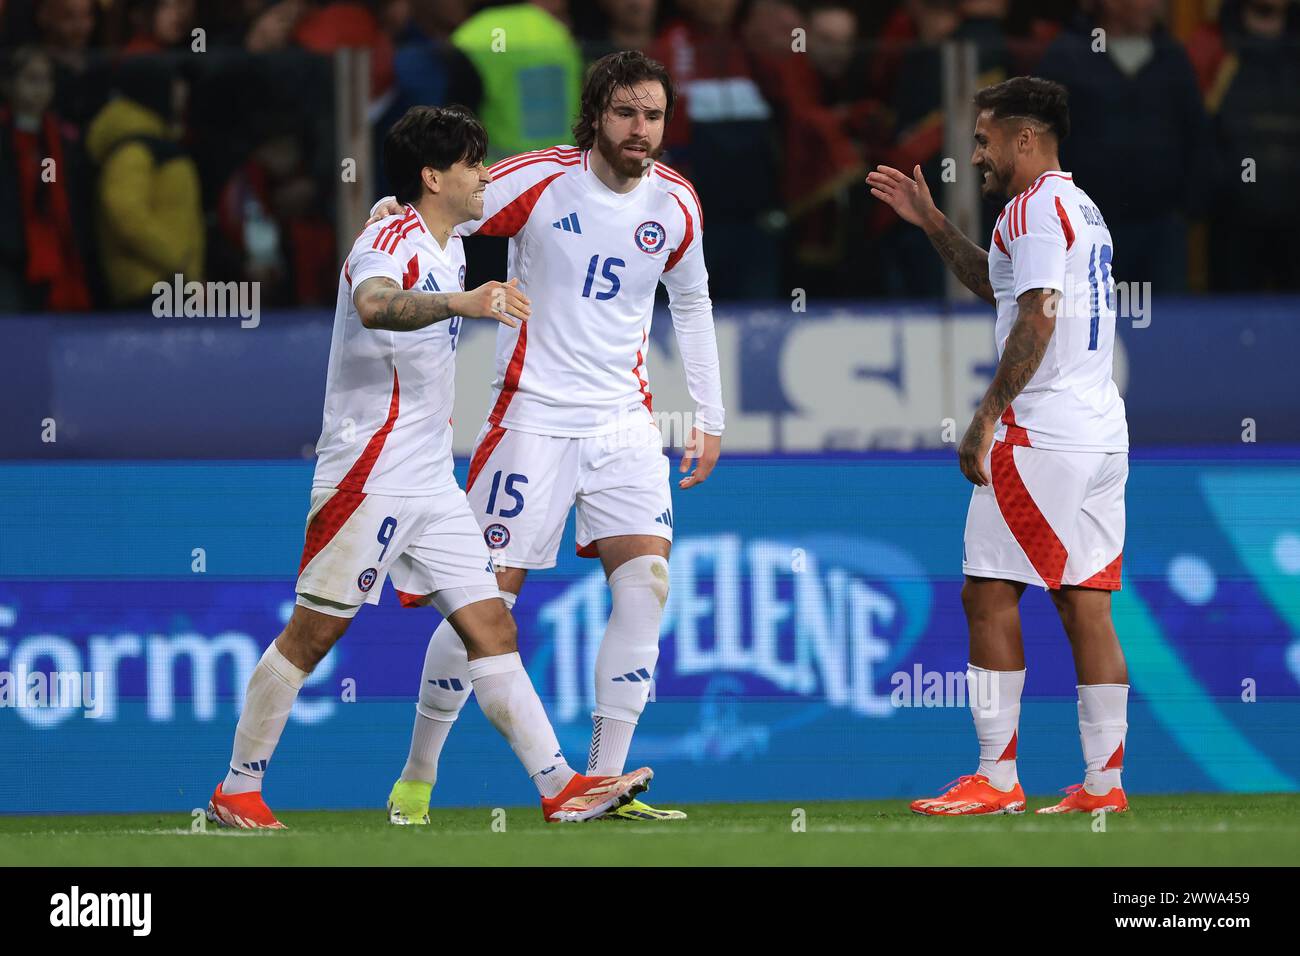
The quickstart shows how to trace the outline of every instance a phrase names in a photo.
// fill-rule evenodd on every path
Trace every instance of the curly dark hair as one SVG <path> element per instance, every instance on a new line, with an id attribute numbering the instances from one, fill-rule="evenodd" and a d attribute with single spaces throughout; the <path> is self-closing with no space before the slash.
<path id="1" fill-rule="evenodd" d="M 1064 140 L 1070 130 L 1068 91 L 1061 84 L 1038 77 L 1016 77 L 980 90 L 975 94 L 974 103 L 979 110 L 990 110 L 994 118 L 1029 117 L 1048 127 L 1058 140 Z"/>
<path id="2" fill-rule="evenodd" d="M 482 161 L 487 152 L 487 133 L 477 117 L 466 107 L 453 105 L 444 107 L 412 106 L 390 129 L 384 141 L 384 167 L 388 180 L 393 184 L 394 194 L 399 202 L 412 203 L 421 197 L 421 171 L 427 166 L 444 172 L 460 160 L 472 166 Z"/>
<path id="3" fill-rule="evenodd" d="M 576 145 L 584 149 L 591 149 L 595 141 L 595 129 L 598 119 L 608 107 L 615 90 L 632 86 L 643 81 L 656 80 L 662 84 L 666 98 L 665 125 L 671 120 L 675 102 L 675 90 L 667 69 L 659 62 L 637 51 L 621 51 L 606 55 L 592 64 L 587 72 L 581 97 L 579 118 L 572 129 Z"/>

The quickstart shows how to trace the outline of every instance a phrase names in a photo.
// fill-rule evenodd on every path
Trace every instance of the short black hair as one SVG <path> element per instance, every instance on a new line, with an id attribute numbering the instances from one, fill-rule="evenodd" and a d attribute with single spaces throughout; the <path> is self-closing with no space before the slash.
<path id="1" fill-rule="evenodd" d="M 630 50 L 611 53 L 594 62 L 587 72 L 581 96 L 579 117 L 572 130 L 576 145 L 589 150 L 595 143 L 595 123 L 608 107 L 616 89 L 632 86 L 643 81 L 656 80 L 661 83 L 666 96 L 665 125 L 671 120 L 675 103 L 675 90 L 669 73 L 661 63 L 639 52 Z"/>
<path id="2" fill-rule="evenodd" d="M 1014 117 L 1025 117 L 1033 119 L 1048 127 L 1058 141 L 1065 139 L 1070 130 L 1068 91 L 1060 84 L 1043 78 L 1026 76 L 1013 78 L 977 91 L 973 101 L 978 109 L 991 111 L 994 118 L 999 120 Z"/>
<path id="3" fill-rule="evenodd" d="M 413 106 L 390 128 L 384 142 L 384 169 L 398 202 L 414 203 L 421 195 L 422 170 L 427 166 L 443 172 L 462 160 L 471 167 L 482 161 L 487 152 L 487 133 L 477 117 L 466 107 L 454 105 L 445 107 Z"/>

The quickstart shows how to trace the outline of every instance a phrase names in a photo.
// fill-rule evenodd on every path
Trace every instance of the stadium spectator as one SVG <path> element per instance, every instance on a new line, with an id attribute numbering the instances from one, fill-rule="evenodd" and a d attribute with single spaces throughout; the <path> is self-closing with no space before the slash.
<path id="1" fill-rule="evenodd" d="M 825 294 L 861 294 L 861 264 L 856 261 L 865 240 L 865 141 L 882 134 L 880 103 L 866 96 L 866 61 L 858 52 L 858 18 L 853 8 L 842 2 L 826 0 L 813 7 L 806 20 L 796 19 L 794 29 L 803 29 L 806 51 L 792 52 L 789 25 L 779 25 L 772 30 L 770 52 L 759 59 L 758 79 L 763 92 L 778 110 L 782 132 L 782 195 L 790 222 L 791 285 L 816 287 Z"/>
<path id="2" fill-rule="evenodd" d="M 1004 10 L 1000 4 L 976 4 L 968 9 L 962 0 L 907 0 L 902 11 L 906 18 L 889 26 L 897 44 L 910 36 L 887 77 L 878 74 L 877 79 L 889 93 L 889 103 L 897 130 L 894 141 L 881 161 L 892 167 L 911 171 L 919 163 L 931 189 L 941 197 L 945 189 L 944 169 L 945 121 L 943 90 L 943 45 L 948 42 L 971 42 L 976 46 L 977 86 L 984 88 L 1007 77 L 1007 54 L 1002 37 L 1000 17 Z M 870 231 L 877 239 L 879 253 L 872 261 L 879 269 L 879 285 L 887 295 L 910 297 L 940 296 L 944 288 L 944 270 L 924 235 L 901 224 L 884 203 L 871 206 Z M 968 154 L 963 140 L 963 154 L 954 159 L 964 167 Z"/>
<path id="3" fill-rule="evenodd" d="M 1069 88 L 1072 132 L 1062 146 L 1061 161 L 1105 213 L 1116 246 L 1115 273 L 1118 280 L 1150 282 L 1156 292 L 1176 293 L 1186 291 L 1188 268 L 1188 221 L 1204 214 L 1209 187 L 1209 130 L 1191 62 L 1180 44 L 1159 24 L 1159 0 L 1098 0 L 1096 19 L 1080 18 L 1050 46 L 1036 72 Z"/>
<path id="4" fill-rule="evenodd" d="M 601 19 L 600 31 L 583 39 L 583 51 L 588 62 L 592 62 L 607 54 L 621 50 L 648 51 L 655 40 L 657 19 L 659 10 L 658 0 L 599 0 L 598 6 Z"/>
<path id="5" fill-rule="evenodd" d="M 314 53 L 329 55 L 340 49 L 360 47 L 370 50 L 370 95 L 373 101 L 385 96 L 393 87 L 393 42 L 371 10 L 364 4 L 356 2 L 332 2 L 317 6 L 310 6 L 294 24 L 292 39 L 295 44 Z"/>
<path id="6" fill-rule="evenodd" d="M 337 294 L 337 267 L 334 229 L 321 213 L 323 203 L 319 185 L 304 166 L 306 134 L 298 131 L 295 117 L 273 112 L 259 114 L 260 142 L 249 158 L 225 183 L 216 202 L 216 234 L 209 270 L 216 277 L 260 282 L 261 305 L 276 307 L 329 304 Z"/>
<path id="7" fill-rule="evenodd" d="M 244 34 L 244 46 L 250 53 L 266 53 L 286 49 L 292 45 L 294 29 L 307 10 L 306 0 L 278 0 L 262 7 L 253 14 Z M 238 24 L 243 28 L 244 22 L 239 19 Z"/>
<path id="8" fill-rule="evenodd" d="M 451 43 L 451 35 L 467 16 L 468 0 L 437 0 L 431 3 L 418 4 L 405 20 L 390 19 L 387 26 L 396 46 L 393 62 L 394 86 L 383 110 L 373 127 L 372 156 L 383 156 L 382 143 L 390 127 L 414 105 L 464 105 L 479 114 L 482 105 L 483 84 L 474 65 L 466 55 Z M 378 196 L 393 192 L 385 177 L 382 163 L 376 163 L 375 191 Z M 405 4 L 395 3 L 386 8 L 390 13 Z"/>
<path id="9" fill-rule="evenodd" d="M 54 110 L 66 120 L 82 127 L 102 103 L 95 86 L 91 46 L 98 27 L 95 0 L 37 0 L 34 17 L 39 43 L 54 64 L 55 78 Z"/>
<path id="10" fill-rule="evenodd" d="M 132 30 L 132 35 L 122 51 L 127 54 L 153 53 L 175 49 L 190 49 L 193 41 L 192 31 L 196 25 L 196 0 L 145 0 L 131 6 L 129 10 Z"/>
<path id="11" fill-rule="evenodd" d="M 118 94 L 104 107 L 91 124 L 87 138 L 88 152 L 98 167 L 96 208 L 100 255 L 110 300 L 117 307 L 147 304 L 155 281 L 170 281 L 178 272 L 187 280 L 202 280 L 204 259 L 203 213 L 197 167 L 179 139 L 175 120 L 183 114 L 189 85 L 166 64 L 153 57 L 134 57 L 121 64 L 115 83 Z"/>
<path id="12" fill-rule="evenodd" d="M 488 8 L 467 19 L 452 35 L 452 43 L 472 61 L 483 83 L 484 94 L 480 117 L 489 135 L 489 160 L 570 141 L 573 117 L 577 116 L 583 64 L 579 48 L 567 25 L 567 0 L 538 0 Z M 496 55 L 506 50 L 511 56 Z"/>
<path id="13" fill-rule="evenodd" d="M 54 70 L 52 60 L 38 47 L 23 47 L 13 53 L 4 78 L 4 102 L 0 109 L 0 311 L 79 311 L 91 308 L 91 289 L 84 251 L 89 247 L 84 228 L 85 201 L 78 190 L 85 181 L 79 133 L 51 109 L 54 96 Z"/>
<path id="14" fill-rule="evenodd" d="M 707 214 L 705 249 L 712 291 L 719 298 L 756 298 L 777 295 L 780 274 L 779 247 L 773 216 L 779 205 L 776 142 L 778 132 L 771 107 L 758 88 L 754 56 L 736 33 L 739 0 L 677 0 L 681 17 L 669 23 L 651 48 L 651 55 L 664 64 L 672 75 L 679 98 L 665 137 L 666 161 L 693 181 Z M 756 22 L 749 31 L 751 42 L 769 51 L 762 19 L 768 12 L 758 3 L 755 8 Z"/>
<path id="15" fill-rule="evenodd" d="M 1224 4 L 1220 20 L 1221 54 L 1206 92 L 1214 135 L 1216 184 L 1209 237 L 1209 274 L 1211 290 L 1227 292 L 1300 290 L 1300 242 L 1294 225 L 1300 218 L 1300 186 L 1295 177 L 1296 158 L 1300 153 L 1300 8 L 1284 0 L 1249 0 Z"/>

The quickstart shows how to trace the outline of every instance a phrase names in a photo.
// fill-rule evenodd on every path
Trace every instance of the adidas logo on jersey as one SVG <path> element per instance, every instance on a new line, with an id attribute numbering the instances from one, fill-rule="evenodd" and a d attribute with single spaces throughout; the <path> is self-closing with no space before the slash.
<path id="1" fill-rule="evenodd" d="M 563 218 L 563 219 L 553 222 L 553 228 L 560 229 L 579 234 L 582 232 L 576 211 Z"/>

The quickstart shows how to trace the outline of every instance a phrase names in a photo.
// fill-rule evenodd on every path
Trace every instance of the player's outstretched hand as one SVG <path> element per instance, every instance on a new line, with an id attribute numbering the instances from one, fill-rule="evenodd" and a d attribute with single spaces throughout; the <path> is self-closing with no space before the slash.
<path id="1" fill-rule="evenodd" d="M 914 168 L 914 179 L 889 166 L 879 165 L 876 170 L 868 174 L 866 181 L 871 188 L 872 195 L 890 206 L 905 221 L 926 229 L 942 215 L 934 201 L 919 165 Z"/>
<path id="2" fill-rule="evenodd" d="M 460 293 L 457 312 L 465 318 L 494 319 L 512 328 L 516 328 L 531 315 L 530 300 L 518 287 L 518 278 L 512 278 L 508 282 L 490 281 L 475 289 Z"/>
<path id="3" fill-rule="evenodd" d="M 394 198 L 390 198 L 378 207 L 366 222 L 367 227 L 381 220 L 390 216 L 401 214 L 405 208 L 403 204 L 399 202 Z"/>
<path id="4" fill-rule="evenodd" d="M 983 487 L 990 484 L 991 480 L 985 470 L 984 465 L 992 445 L 995 428 L 994 424 L 976 414 L 967 430 L 958 449 L 960 468 L 965 477 L 975 485 Z"/>
<path id="5" fill-rule="evenodd" d="M 690 471 L 690 461 L 695 460 L 695 470 L 679 481 L 679 488 L 686 489 L 702 483 L 706 480 L 719 459 L 721 446 L 721 437 L 701 432 L 693 427 L 689 442 L 684 451 L 679 470 L 683 473 Z"/>

